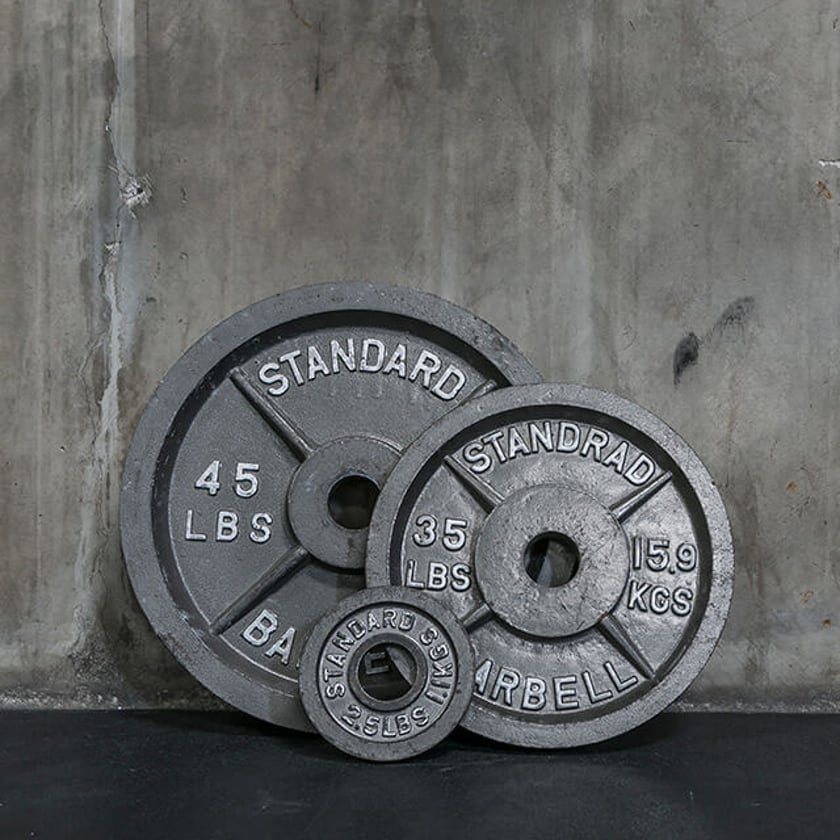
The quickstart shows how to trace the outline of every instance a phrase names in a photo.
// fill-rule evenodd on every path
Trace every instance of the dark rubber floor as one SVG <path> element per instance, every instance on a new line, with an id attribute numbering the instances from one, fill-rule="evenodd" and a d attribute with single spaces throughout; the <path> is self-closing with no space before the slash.
<path id="1" fill-rule="evenodd" d="M 544 753 L 509 749 L 461 733 L 422 758 L 396 765 L 371 765 L 346 758 L 316 737 L 283 732 L 231 713 L 5 712 L 0 713 L 0 838 L 248 838 L 510 838 L 669 838 L 840 838 L 840 716 L 724 715 L 667 715 L 607 745 L 573 751 Z"/>

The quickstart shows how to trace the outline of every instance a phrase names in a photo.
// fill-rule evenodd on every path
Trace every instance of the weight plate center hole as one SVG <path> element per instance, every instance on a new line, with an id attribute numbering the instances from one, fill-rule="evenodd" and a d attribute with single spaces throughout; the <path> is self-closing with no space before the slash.
<path id="1" fill-rule="evenodd" d="M 378 486 L 370 479 L 362 475 L 350 475 L 339 480 L 331 489 L 328 499 L 328 507 L 330 515 L 337 524 L 347 529 L 356 530 L 368 527 L 379 492 Z"/>
<path id="2" fill-rule="evenodd" d="M 358 666 L 358 681 L 364 692 L 376 700 L 386 702 L 399 700 L 409 694 L 417 681 L 418 667 L 413 654 L 406 648 L 399 644 L 391 643 L 382 643 L 374 646 L 361 657 Z"/>
<path id="3" fill-rule="evenodd" d="M 576 542 L 563 533 L 551 531 L 542 533 L 533 538 L 525 549 L 524 559 L 527 574 L 538 585 L 548 588 L 560 587 L 569 583 L 575 577 L 580 565 L 580 553 Z"/>

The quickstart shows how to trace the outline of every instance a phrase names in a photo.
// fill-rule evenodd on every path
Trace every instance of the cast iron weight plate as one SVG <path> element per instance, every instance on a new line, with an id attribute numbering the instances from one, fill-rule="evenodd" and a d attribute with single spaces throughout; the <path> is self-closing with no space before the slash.
<path id="1" fill-rule="evenodd" d="M 429 595 L 400 587 L 370 588 L 347 598 L 317 623 L 304 647 L 300 665 L 300 692 L 305 710 L 316 730 L 335 746 L 351 755 L 373 761 L 394 761 L 414 756 L 437 745 L 458 725 L 470 702 L 474 675 L 474 659 L 467 634 L 447 608 Z"/>
<path id="2" fill-rule="evenodd" d="M 220 698 L 260 718 L 294 728 L 310 729 L 298 696 L 298 663 L 301 645 L 313 623 L 348 594 L 362 588 L 365 541 L 372 503 L 403 448 L 431 423 L 469 397 L 499 386 L 538 380 L 535 370 L 504 337 L 482 320 L 434 296 L 404 288 L 350 283 L 301 288 L 252 305 L 211 330 L 174 365 L 151 399 L 136 429 L 124 470 L 121 512 L 122 546 L 134 590 L 154 629 L 186 668 Z"/>
<path id="3" fill-rule="evenodd" d="M 617 396 L 579 386 L 546 384 L 507 389 L 482 397 L 444 417 L 408 448 L 381 492 L 369 533 L 367 578 L 370 585 L 398 584 L 424 591 L 446 602 L 467 628 L 477 657 L 473 701 L 462 723 L 468 729 L 500 741 L 531 747 L 567 747 L 600 741 L 631 729 L 652 717 L 680 695 L 701 671 L 722 632 L 731 596 L 733 572 L 732 542 L 724 506 L 711 477 L 685 441 L 649 412 Z"/>

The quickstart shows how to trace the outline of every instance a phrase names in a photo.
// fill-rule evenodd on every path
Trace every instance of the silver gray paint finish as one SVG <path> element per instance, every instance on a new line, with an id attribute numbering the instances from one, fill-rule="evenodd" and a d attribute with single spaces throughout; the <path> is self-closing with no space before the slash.
<path id="1" fill-rule="evenodd" d="M 410 289 L 365 283 L 304 286 L 254 304 L 228 318 L 201 338 L 172 366 L 152 396 L 138 424 L 125 461 L 120 511 L 121 543 L 133 589 L 152 626 L 179 661 L 208 688 L 231 705 L 271 722 L 298 729 L 311 729 L 300 703 L 298 664 L 304 642 L 313 625 L 344 598 L 363 587 L 367 527 L 344 528 L 329 510 L 331 490 L 348 477 L 362 478 L 381 489 L 402 450 L 427 427 L 479 391 L 538 381 L 537 372 L 512 344 L 487 323 L 436 296 Z"/>
<path id="2" fill-rule="evenodd" d="M 729 608 L 734 575 L 732 541 L 726 512 L 713 480 L 693 451 L 674 431 L 644 409 L 613 394 L 579 386 L 547 383 L 504 389 L 469 402 L 439 420 L 407 449 L 383 486 L 369 529 L 366 574 L 369 585 L 405 586 L 425 591 L 452 609 L 468 631 L 476 656 L 476 682 L 464 727 L 496 740 L 528 747 L 572 747 L 601 741 L 640 726 L 680 696 L 700 673 L 721 635 Z M 546 581 L 541 572 L 551 561 L 543 556 L 528 570 L 530 545 L 551 534 L 575 545 L 577 566 L 559 582 Z"/>
<path id="3" fill-rule="evenodd" d="M 471 701 L 475 660 L 468 635 L 452 613 L 443 604 L 426 594 L 399 587 L 384 586 L 365 589 L 343 600 L 314 626 L 306 642 L 300 662 L 300 693 L 304 708 L 315 729 L 337 748 L 351 755 L 373 761 L 388 762 L 414 757 L 434 747 L 450 734 L 463 717 Z M 388 669 L 401 673 L 403 693 L 392 698 L 371 695 L 360 677 Z"/>
<path id="4" fill-rule="evenodd" d="M 835 408 L 840 402 L 840 168 L 840 59 L 836 2 L 819 2 L 481 3 L 334 2 L 164 3 L 125 0 L 11 1 L 0 8 L 0 69 L 3 230 L 0 236 L 0 430 L 5 487 L 0 506 L 0 690 L 6 705 L 196 705 L 211 702 L 158 642 L 132 598 L 120 561 L 117 514 L 119 480 L 128 440 L 146 402 L 173 359 L 220 319 L 254 301 L 303 283 L 353 278 L 420 287 L 471 308 L 513 338 L 546 377 L 606 388 L 640 403 L 678 429 L 716 476 L 730 514 L 739 563 L 731 615 L 717 652 L 682 703 L 692 708 L 840 708 L 840 462 Z"/>

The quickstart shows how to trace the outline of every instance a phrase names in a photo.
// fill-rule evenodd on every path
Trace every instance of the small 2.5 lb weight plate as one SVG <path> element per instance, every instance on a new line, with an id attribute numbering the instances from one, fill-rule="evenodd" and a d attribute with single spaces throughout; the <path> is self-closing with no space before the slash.
<path id="1" fill-rule="evenodd" d="M 734 561 L 728 520 L 715 484 L 691 448 L 654 415 L 619 397 L 580 386 L 545 384 L 506 389 L 480 398 L 440 419 L 407 450 L 382 490 L 369 533 L 367 575 L 369 585 L 403 585 L 436 596 L 453 610 L 470 634 L 477 660 L 473 701 L 462 723 L 467 729 L 500 741 L 532 747 L 568 747 L 600 741 L 642 724 L 678 697 L 701 671 L 722 632 L 731 596 Z"/>
<path id="2" fill-rule="evenodd" d="M 136 429 L 126 461 L 121 502 L 122 546 L 133 588 L 154 629 L 188 670 L 222 699 L 258 717 L 293 728 L 310 729 L 298 696 L 298 659 L 308 628 L 344 597 L 362 587 L 367 527 L 375 498 L 403 448 L 434 421 L 471 396 L 514 383 L 538 381 L 535 370 L 504 337 L 480 319 L 436 297 L 409 289 L 367 284 L 349 283 L 301 288 L 252 305 L 212 329 L 175 364 L 152 397 Z"/>
<path id="3" fill-rule="evenodd" d="M 430 596 L 400 587 L 370 588 L 347 598 L 317 623 L 304 647 L 300 665 L 300 691 L 304 707 L 315 729 L 336 747 L 352 755 L 374 761 L 392 761 L 414 756 L 437 745 L 458 725 L 470 702 L 474 675 L 474 659 L 467 634 L 447 608 Z"/>

